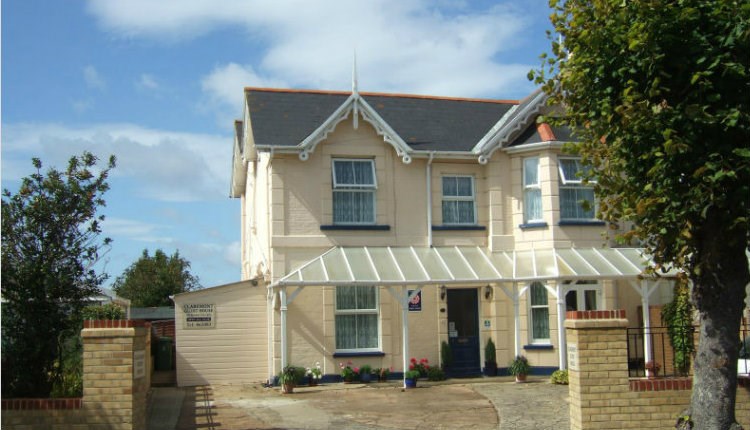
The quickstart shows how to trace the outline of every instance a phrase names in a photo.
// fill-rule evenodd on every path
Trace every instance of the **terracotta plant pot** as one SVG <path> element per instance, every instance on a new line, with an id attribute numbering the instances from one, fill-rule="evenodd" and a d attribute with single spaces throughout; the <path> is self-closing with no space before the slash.
<path id="1" fill-rule="evenodd" d="M 519 374 L 515 376 L 515 381 L 518 383 L 522 383 L 526 381 L 527 377 L 527 375 L 525 374 Z"/>
<path id="2" fill-rule="evenodd" d="M 282 393 L 285 394 L 289 394 L 293 393 L 295 385 L 296 384 L 290 383 L 284 383 L 282 386 Z"/>

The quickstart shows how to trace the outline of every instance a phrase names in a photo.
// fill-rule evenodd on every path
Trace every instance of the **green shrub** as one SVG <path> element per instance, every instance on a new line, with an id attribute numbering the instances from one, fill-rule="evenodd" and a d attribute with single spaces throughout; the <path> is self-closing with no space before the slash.
<path id="1" fill-rule="evenodd" d="M 442 340 L 441 347 L 441 365 L 444 370 L 452 364 L 452 351 L 450 346 L 448 342 Z"/>
<path id="2" fill-rule="evenodd" d="M 87 306 L 82 309 L 82 316 L 84 320 L 120 320 L 125 318 L 125 312 L 121 307 L 112 303 L 101 305 L 91 305 Z"/>
<path id="3" fill-rule="evenodd" d="M 555 384 L 564 385 L 568 385 L 569 383 L 568 374 L 568 370 L 557 370 L 552 373 L 552 374 L 550 378 L 550 382 Z"/>
<path id="4" fill-rule="evenodd" d="M 428 380 L 433 381 L 441 381 L 446 379 L 446 377 L 445 373 L 441 368 L 437 367 L 430 367 L 427 371 L 427 376 Z"/>

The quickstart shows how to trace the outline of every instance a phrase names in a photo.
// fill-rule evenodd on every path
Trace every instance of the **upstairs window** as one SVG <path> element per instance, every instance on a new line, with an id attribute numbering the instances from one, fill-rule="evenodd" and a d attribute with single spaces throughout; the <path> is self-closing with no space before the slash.
<path id="1" fill-rule="evenodd" d="M 539 158 L 537 157 L 523 159 L 523 181 L 524 203 L 524 223 L 543 222 L 542 208 L 541 191 L 539 176 Z"/>
<path id="2" fill-rule="evenodd" d="M 377 287 L 371 286 L 337 286 L 336 291 L 335 334 L 336 350 L 340 352 L 353 351 L 371 351 L 378 350 L 379 344 L 378 297 Z"/>
<path id="3" fill-rule="evenodd" d="M 353 225 L 374 224 L 376 219 L 375 202 L 377 185 L 373 160 L 333 159 L 333 224 L 348 224 Z"/>
<path id="4" fill-rule="evenodd" d="M 584 168 L 579 158 L 561 158 L 559 161 L 560 185 L 560 202 L 561 220 L 575 220 L 590 221 L 595 220 L 595 200 L 593 185 L 584 184 L 581 178 L 584 173 Z"/>
<path id="5" fill-rule="evenodd" d="M 476 224 L 476 213 L 475 202 L 474 181 L 472 176 L 442 176 L 442 212 L 443 224 L 452 225 L 472 225 Z"/>

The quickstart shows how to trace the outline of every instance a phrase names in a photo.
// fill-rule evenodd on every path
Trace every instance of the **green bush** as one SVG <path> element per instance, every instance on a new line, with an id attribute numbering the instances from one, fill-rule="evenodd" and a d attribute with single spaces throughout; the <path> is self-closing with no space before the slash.
<path id="1" fill-rule="evenodd" d="M 125 318 L 125 312 L 121 307 L 112 303 L 101 305 L 91 305 L 87 306 L 82 309 L 82 316 L 84 320 L 120 320 Z"/>
<path id="2" fill-rule="evenodd" d="M 550 382 L 554 384 L 565 385 L 569 384 L 568 374 L 568 370 L 557 370 L 552 373 L 550 378 Z"/>
<path id="3" fill-rule="evenodd" d="M 441 368 L 437 367 L 430 367 L 427 371 L 427 376 L 428 380 L 433 381 L 441 381 L 446 379 L 446 377 L 445 373 Z"/>
<path id="4" fill-rule="evenodd" d="M 82 355 L 83 349 L 81 336 L 78 334 L 73 335 L 69 334 L 60 341 L 60 353 L 54 364 L 52 387 L 50 394 L 52 398 L 81 397 L 83 394 L 83 368 Z"/>
<path id="5" fill-rule="evenodd" d="M 448 342 L 442 340 L 441 347 L 441 363 L 443 370 L 451 366 L 452 362 L 452 351 L 450 346 Z"/>

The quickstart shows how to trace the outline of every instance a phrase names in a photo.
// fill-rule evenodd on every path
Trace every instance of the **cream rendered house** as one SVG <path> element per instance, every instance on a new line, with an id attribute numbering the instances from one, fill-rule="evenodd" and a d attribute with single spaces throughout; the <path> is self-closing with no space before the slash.
<path id="1" fill-rule="evenodd" d="M 237 122 L 230 196 L 242 199 L 242 283 L 177 296 L 178 367 L 195 375 L 216 365 L 209 352 L 180 353 L 180 344 L 200 338 L 222 338 L 225 329 L 239 335 L 242 354 L 220 366 L 252 368 L 233 378 L 258 381 L 270 379 L 286 364 L 309 367 L 319 362 L 328 376 L 338 375 L 340 362 L 391 368 L 399 375 L 412 357 L 440 365 L 442 343 L 450 345 L 453 375 L 476 375 L 482 371 L 485 345 L 490 337 L 496 345 L 500 371 L 514 355 L 525 354 L 539 374 L 567 367 L 564 333 L 559 330 L 567 310 L 625 309 L 635 327 L 639 310 L 670 299 L 670 280 L 641 278 L 646 262 L 637 248 L 617 248 L 606 238 L 618 229 L 595 219 L 593 189 L 579 180 L 580 161 L 561 152 L 570 132 L 536 121 L 545 110 L 545 97 L 540 90 L 521 100 L 485 100 L 359 92 L 355 84 L 351 92 L 245 88 L 244 120 Z M 184 328 L 180 306 L 189 303 L 220 303 L 210 296 L 241 295 L 231 306 L 235 313 L 253 309 L 252 318 L 236 318 L 226 311 L 231 323 L 222 324 L 222 308 L 216 304 L 214 333 Z M 649 324 L 648 311 L 642 321 Z"/>

